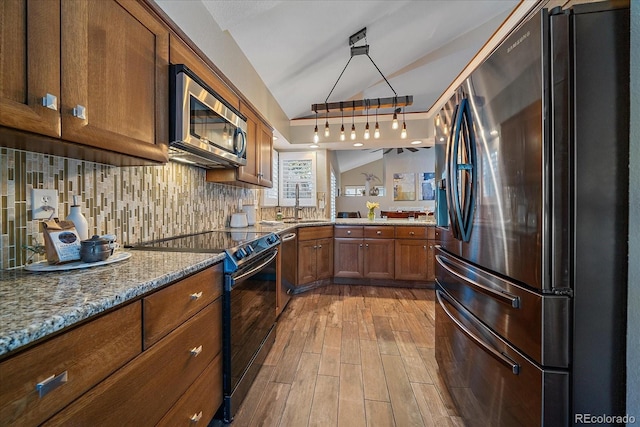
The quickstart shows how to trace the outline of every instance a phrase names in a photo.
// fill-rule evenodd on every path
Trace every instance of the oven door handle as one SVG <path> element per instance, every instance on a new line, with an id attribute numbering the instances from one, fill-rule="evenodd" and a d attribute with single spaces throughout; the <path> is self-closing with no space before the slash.
<path id="1" fill-rule="evenodd" d="M 278 249 L 275 249 L 273 255 L 272 255 L 265 261 L 259 265 L 253 268 L 249 271 L 242 274 L 238 276 L 232 277 L 235 283 L 247 277 L 250 276 L 256 272 L 263 268 L 271 262 L 276 257 L 278 253 Z"/>
<path id="2" fill-rule="evenodd" d="M 291 233 L 287 234 L 282 237 L 282 241 L 283 243 L 294 239 L 296 237 L 296 233 Z"/>

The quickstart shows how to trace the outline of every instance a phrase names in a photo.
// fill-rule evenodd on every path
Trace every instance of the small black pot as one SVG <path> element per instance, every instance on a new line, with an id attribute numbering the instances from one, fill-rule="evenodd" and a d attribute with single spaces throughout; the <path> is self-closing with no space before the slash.
<path id="1" fill-rule="evenodd" d="M 81 241 L 80 257 L 82 262 L 89 263 L 103 261 L 109 258 L 111 254 L 111 250 L 109 242 L 107 239 L 100 238 L 98 235 L 94 235 L 91 239 Z"/>

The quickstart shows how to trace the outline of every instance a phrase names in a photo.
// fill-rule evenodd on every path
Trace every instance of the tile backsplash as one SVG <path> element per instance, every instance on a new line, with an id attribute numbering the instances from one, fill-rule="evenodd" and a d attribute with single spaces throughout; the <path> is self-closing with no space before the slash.
<path id="1" fill-rule="evenodd" d="M 2 226 L 0 230 L 0 269 L 8 269 L 25 265 L 33 253 L 23 247 L 28 245 L 43 244 L 40 220 L 33 220 L 31 212 L 31 189 L 55 189 L 58 193 L 58 217 L 65 218 L 73 201 L 73 195 L 80 195 L 81 209 L 88 222 L 90 236 L 94 234 L 115 234 L 121 243 L 155 239 L 227 226 L 231 213 L 236 211 L 240 198 L 245 203 L 254 202 L 259 204 L 259 190 L 234 187 L 206 182 L 204 169 L 173 162 L 160 166 L 118 167 L 18 150 L 0 148 L 0 219 Z M 37 254 L 33 260 L 45 259 Z"/>

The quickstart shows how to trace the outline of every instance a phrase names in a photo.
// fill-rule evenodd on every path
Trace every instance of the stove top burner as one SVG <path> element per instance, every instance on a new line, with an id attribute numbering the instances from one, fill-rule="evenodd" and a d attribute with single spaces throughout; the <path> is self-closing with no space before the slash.
<path id="1" fill-rule="evenodd" d="M 258 257 L 280 244 L 280 239 L 277 234 L 270 232 L 244 231 L 209 231 L 205 232 L 178 236 L 129 245 L 127 247 L 136 250 L 146 250 L 175 252 L 226 253 L 225 266 L 225 272 L 236 271 L 240 265 Z"/>

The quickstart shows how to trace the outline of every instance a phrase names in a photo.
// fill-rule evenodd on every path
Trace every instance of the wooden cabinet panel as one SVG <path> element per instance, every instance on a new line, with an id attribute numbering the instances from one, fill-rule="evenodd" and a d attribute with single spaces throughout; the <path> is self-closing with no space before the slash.
<path id="1" fill-rule="evenodd" d="M 0 425 L 37 425 L 68 404 L 129 361 L 141 352 L 141 305 L 139 301 L 116 310 L 60 335 L 0 363 Z M 57 376 L 67 372 L 67 381 L 40 398 L 35 385 L 53 376 Z"/>
<path id="2" fill-rule="evenodd" d="M 316 280 L 316 275 L 317 263 L 316 256 L 317 242 L 313 240 L 309 241 L 298 241 L 298 279 L 297 283 L 298 285 L 309 283 Z"/>
<path id="3" fill-rule="evenodd" d="M 312 227 L 304 227 L 298 228 L 298 240 L 312 240 L 328 238 L 333 238 L 333 226 L 314 226 Z"/>
<path id="4" fill-rule="evenodd" d="M 61 16 L 63 32 L 61 47 L 62 86 L 61 91 L 62 139 L 160 162 L 167 162 L 168 122 L 168 29 L 158 21 L 139 3 L 133 0 L 106 1 L 100 0 L 62 0 Z M 84 107 L 84 118 L 77 114 L 78 106 Z"/>
<path id="5" fill-rule="evenodd" d="M 60 37 L 60 0 L 40 1 L 12 0 L 0 2 L 0 125 L 54 137 L 61 137 L 60 113 L 60 57 L 59 53 Z M 42 100 L 48 93 L 56 98 L 55 109 L 51 109 L 42 105 Z"/>
<path id="6" fill-rule="evenodd" d="M 364 236 L 363 226 L 334 226 L 334 232 L 336 238 L 360 238 Z"/>
<path id="7" fill-rule="evenodd" d="M 166 335 L 194 314 L 218 298 L 222 293 L 223 274 L 221 262 L 213 267 L 204 270 L 184 279 L 177 283 L 152 294 L 143 299 L 143 341 L 145 350 Z"/>
<path id="8" fill-rule="evenodd" d="M 363 278 L 363 258 L 364 254 L 363 250 L 363 243 L 362 239 L 343 238 L 335 238 L 334 241 L 335 245 L 334 258 L 334 277 L 353 278 Z"/>
<path id="9" fill-rule="evenodd" d="M 241 113 L 245 115 L 247 119 L 246 147 L 247 157 L 247 161 L 246 165 L 242 166 L 237 169 L 237 179 L 248 183 L 257 184 L 259 183 L 259 169 L 259 146 L 260 142 L 259 137 L 261 136 L 260 131 L 260 122 L 256 115 L 248 108 L 242 108 L 244 104 L 241 103 Z"/>
<path id="10" fill-rule="evenodd" d="M 259 146 L 259 165 L 258 169 L 259 185 L 270 188 L 273 186 L 272 177 L 273 147 L 273 130 L 262 122 L 260 126 L 261 138 L 261 142 Z"/>
<path id="11" fill-rule="evenodd" d="M 316 280 L 327 279 L 333 276 L 333 238 L 326 238 L 324 239 L 319 239 L 317 242 L 316 267 Z"/>
<path id="12" fill-rule="evenodd" d="M 169 409 L 170 409 L 220 352 L 221 346 L 221 298 L 208 306 L 142 354 L 82 396 L 43 425 L 155 425 Z"/>
<path id="13" fill-rule="evenodd" d="M 364 229 L 364 238 L 384 238 L 393 239 L 395 235 L 395 226 L 365 226 Z"/>
<path id="14" fill-rule="evenodd" d="M 363 274 L 364 278 L 377 279 L 394 279 L 394 240 L 390 239 L 364 239 Z M 393 235 L 393 230 L 390 231 Z"/>
<path id="15" fill-rule="evenodd" d="M 429 241 L 422 239 L 399 239 L 395 241 L 395 278 L 401 280 L 406 280 L 423 281 L 428 280 L 428 273 L 431 265 L 431 270 L 433 267 L 429 260 Z"/>
<path id="16" fill-rule="evenodd" d="M 201 425 L 206 426 L 211 421 L 217 409 L 222 403 L 223 398 L 222 371 L 222 356 L 220 353 L 187 391 L 171 409 L 160 421 L 156 426 L 164 426 L 168 427 Z"/>

